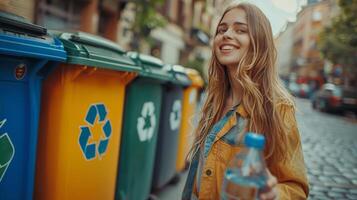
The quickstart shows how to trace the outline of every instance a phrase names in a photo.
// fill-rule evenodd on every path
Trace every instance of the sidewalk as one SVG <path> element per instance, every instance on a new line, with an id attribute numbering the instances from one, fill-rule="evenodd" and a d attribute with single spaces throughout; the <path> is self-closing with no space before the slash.
<path id="1" fill-rule="evenodd" d="M 185 184 L 186 178 L 188 174 L 188 170 L 187 170 L 183 172 L 178 176 L 180 177 L 179 182 L 175 184 L 171 184 L 167 185 L 156 194 L 157 196 L 156 200 L 180 200 L 181 198 L 182 192 Z"/>

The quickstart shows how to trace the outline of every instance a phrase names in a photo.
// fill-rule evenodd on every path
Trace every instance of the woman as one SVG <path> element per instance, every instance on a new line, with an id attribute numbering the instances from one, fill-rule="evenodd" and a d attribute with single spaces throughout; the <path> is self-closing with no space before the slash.
<path id="1" fill-rule="evenodd" d="M 233 156 L 241 150 L 241 141 L 246 132 L 251 131 L 264 134 L 266 140 L 266 146 L 264 150 L 264 154 L 267 165 L 269 177 L 265 188 L 259 192 L 259 199 L 306 199 L 308 195 L 308 186 L 300 139 L 295 118 L 295 107 L 291 97 L 281 84 L 274 64 L 276 57 L 276 51 L 274 46 L 271 27 L 269 21 L 259 8 L 246 2 L 229 6 L 224 13 L 217 27 L 213 43 L 212 56 L 209 69 L 207 97 L 202 109 L 202 115 L 196 131 L 196 141 L 191 151 L 191 164 L 182 199 L 220 199 L 224 172 Z"/>

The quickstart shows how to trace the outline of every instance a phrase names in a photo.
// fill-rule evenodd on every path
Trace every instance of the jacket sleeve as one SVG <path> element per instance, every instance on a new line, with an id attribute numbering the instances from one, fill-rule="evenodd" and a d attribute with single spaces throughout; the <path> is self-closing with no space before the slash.
<path id="1" fill-rule="evenodd" d="M 272 163 L 268 163 L 269 169 L 273 175 L 275 175 L 278 181 L 277 189 L 278 191 L 278 199 L 285 200 L 291 199 L 294 200 L 307 199 L 309 188 L 308 183 L 302 150 L 300 137 L 296 122 L 294 109 L 290 106 L 283 106 L 280 111 L 282 115 L 283 119 L 286 124 L 289 131 L 287 133 L 287 143 L 288 141 L 286 152 L 289 157 L 285 162 Z"/>

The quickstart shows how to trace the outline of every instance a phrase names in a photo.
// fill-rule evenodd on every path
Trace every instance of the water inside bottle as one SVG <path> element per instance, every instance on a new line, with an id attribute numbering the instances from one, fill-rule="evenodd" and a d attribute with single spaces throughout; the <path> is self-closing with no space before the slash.
<path id="1" fill-rule="evenodd" d="M 240 170 L 236 169 L 237 170 L 228 169 L 225 174 L 224 187 L 224 191 L 222 191 L 222 200 L 256 200 L 257 198 L 258 188 L 263 187 L 265 183 L 265 177 L 258 174 L 253 176 L 247 176 L 245 177 L 240 175 Z"/>

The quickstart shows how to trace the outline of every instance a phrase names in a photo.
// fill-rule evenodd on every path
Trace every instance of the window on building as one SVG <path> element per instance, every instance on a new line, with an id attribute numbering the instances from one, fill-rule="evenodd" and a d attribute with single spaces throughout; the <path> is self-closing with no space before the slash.
<path id="1" fill-rule="evenodd" d="M 320 11 L 316 10 L 315 10 L 312 15 L 312 18 L 314 22 L 318 22 L 322 20 L 322 15 Z"/>
<path id="2" fill-rule="evenodd" d="M 80 23 L 80 12 L 78 12 L 83 6 L 87 1 L 69 0 L 64 1 L 62 0 L 39 0 L 37 6 L 38 11 L 36 14 L 36 23 L 44 26 L 50 29 L 79 29 Z"/>

